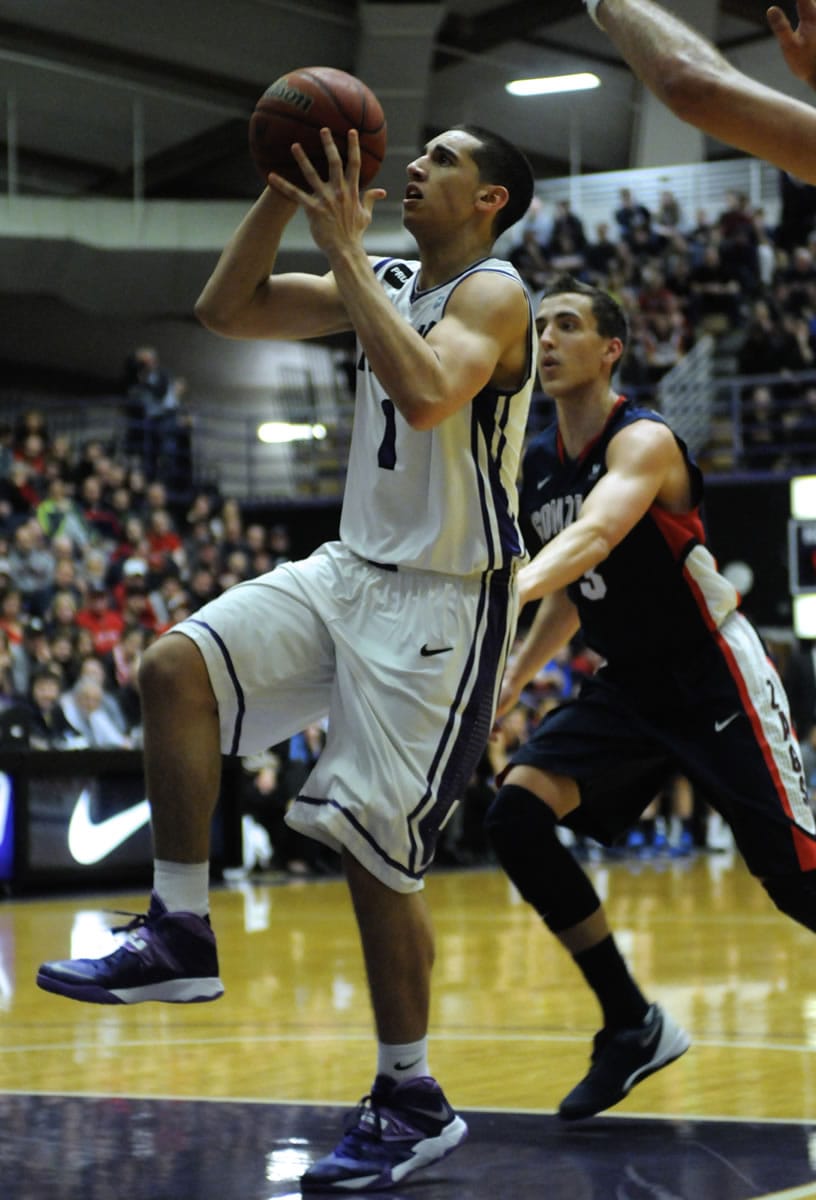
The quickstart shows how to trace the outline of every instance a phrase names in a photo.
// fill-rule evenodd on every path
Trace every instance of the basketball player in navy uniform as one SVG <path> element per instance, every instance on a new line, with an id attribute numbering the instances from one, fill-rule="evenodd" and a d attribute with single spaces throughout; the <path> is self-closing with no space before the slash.
<path id="1" fill-rule="evenodd" d="M 565 276 L 543 295 L 537 315 L 540 384 L 555 402 L 557 422 L 530 441 L 523 463 L 522 507 L 537 531 L 543 547 L 520 572 L 520 601 L 540 600 L 528 632 L 504 677 L 499 712 L 509 711 L 527 682 L 578 629 L 604 663 L 573 700 L 550 712 L 514 757 L 488 814 L 487 833 L 508 876 L 572 956 L 600 1003 L 603 1025 L 595 1040 L 589 1073 L 560 1104 L 564 1119 L 584 1118 L 618 1103 L 637 1082 L 681 1056 L 690 1038 L 660 1006 L 644 997 L 620 955 L 592 882 L 555 834 L 557 823 L 608 845 L 634 824 L 642 811 L 667 782 L 680 773 L 699 786 L 731 827 L 746 864 L 781 910 L 816 931 L 816 840 L 803 769 L 783 687 L 753 627 L 738 609 L 738 595 L 719 571 L 706 543 L 701 516 L 702 478 L 683 445 L 660 415 L 618 395 L 610 380 L 626 344 L 626 320 L 610 295 Z"/>
<path id="2" fill-rule="evenodd" d="M 419 260 L 370 259 L 362 243 L 382 188 L 359 194 L 359 144 L 351 133 L 346 169 L 327 130 L 322 131 L 331 177 L 323 182 L 298 147 L 293 150 L 312 192 L 301 191 L 275 175 L 228 244 L 197 305 L 198 316 L 212 330 L 229 337 L 297 339 L 357 331 L 357 395 L 340 537 L 306 559 L 234 587 L 157 641 L 145 655 L 139 677 L 144 713 L 145 766 L 157 859 L 151 908 L 124 945 L 105 959 L 44 963 L 37 978 L 41 988 L 95 1003 L 214 1000 L 223 991 L 207 909 L 209 827 L 219 788 L 221 754 L 256 753 L 328 715 L 327 745 L 286 818 L 292 826 L 340 851 L 359 926 L 379 1042 L 376 1076 L 369 1096 L 334 1152 L 312 1165 L 302 1179 L 303 1190 L 381 1191 L 456 1148 L 467 1130 L 430 1073 L 426 1041 L 434 939 L 421 888 L 439 833 L 483 752 L 493 721 L 503 667 L 516 630 L 516 568 L 526 557 L 517 516 L 517 477 L 535 366 L 534 320 L 528 294 L 514 267 L 490 255 L 494 239 L 528 210 L 534 186 L 529 164 L 514 147 L 484 130 L 464 126 L 436 136 L 407 169 L 403 220 L 419 246 Z M 299 205 L 330 268 L 323 276 L 273 272 L 280 239 Z"/>

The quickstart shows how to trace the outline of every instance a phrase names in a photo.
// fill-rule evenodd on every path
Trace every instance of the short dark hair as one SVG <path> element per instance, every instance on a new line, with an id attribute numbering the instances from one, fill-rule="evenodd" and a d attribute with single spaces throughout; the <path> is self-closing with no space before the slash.
<path id="1" fill-rule="evenodd" d="M 500 135 L 475 124 L 462 124 L 452 127 L 474 137 L 481 144 L 472 152 L 482 182 L 498 184 L 508 189 L 509 201 L 497 214 L 494 225 L 494 233 L 496 238 L 525 215 L 533 199 L 535 181 L 532 168 L 526 157 L 516 146 Z"/>
<path id="2" fill-rule="evenodd" d="M 619 339 L 622 343 L 625 351 L 629 337 L 629 328 L 626 316 L 621 306 L 611 295 L 600 288 L 583 282 L 568 274 L 562 274 L 548 284 L 541 296 L 541 300 L 554 296 L 572 293 L 591 297 L 591 307 L 598 331 L 602 337 Z"/>

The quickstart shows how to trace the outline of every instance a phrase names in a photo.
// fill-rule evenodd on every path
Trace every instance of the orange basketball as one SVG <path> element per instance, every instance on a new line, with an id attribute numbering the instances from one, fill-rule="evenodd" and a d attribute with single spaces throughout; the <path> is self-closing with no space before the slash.
<path id="1" fill-rule="evenodd" d="M 249 123 L 249 148 L 260 176 L 265 180 L 271 170 L 303 188 L 307 185 L 291 153 L 291 145 L 298 141 L 323 178 L 327 178 L 328 170 L 320 139 L 320 129 L 325 126 L 331 130 L 342 158 L 346 161 L 348 130 L 358 130 L 361 156 L 360 184 L 365 187 L 374 177 L 382 164 L 386 147 L 386 122 L 382 106 L 373 91 L 358 78 L 341 70 L 328 67 L 309 67 L 290 71 L 268 87 L 258 101 Z"/>

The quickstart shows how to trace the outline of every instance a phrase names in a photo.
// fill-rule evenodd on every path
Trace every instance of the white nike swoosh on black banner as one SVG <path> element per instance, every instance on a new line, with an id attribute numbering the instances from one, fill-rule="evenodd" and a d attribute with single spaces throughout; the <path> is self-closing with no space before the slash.
<path id="1" fill-rule="evenodd" d="M 75 805 L 68 828 L 68 849 L 75 861 L 82 865 L 91 865 L 99 862 L 111 854 L 150 820 L 150 806 L 146 799 L 129 808 L 102 821 L 93 822 L 90 812 L 90 797 L 87 789 L 83 789 Z"/>

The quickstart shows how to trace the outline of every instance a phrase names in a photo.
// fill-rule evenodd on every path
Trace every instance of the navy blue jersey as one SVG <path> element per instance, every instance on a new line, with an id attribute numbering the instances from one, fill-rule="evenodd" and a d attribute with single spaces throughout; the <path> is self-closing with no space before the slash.
<path id="1" fill-rule="evenodd" d="M 584 640 L 613 666 L 621 666 L 628 674 L 639 673 L 639 665 L 651 675 L 655 663 L 684 662 L 711 639 L 712 633 L 738 605 L 736 589 L 719 573 L 706 543 L 700 509 L 703 487 L 701 473 L 689 457 L 683 441 L 676 439 L 687 464 L 695 507 L 687 514 L 672 514 L 654 505 L 602 562 L 568 587 L 568 594 L 579 612 Z M 583 500 L 607 471 L 606 456 L 611 439 L 622 429 L 640 419 L 664 423 L 659 413 L 620 397 L 601 434 L 574 461 L 567 456 L 555 423 L 531 440 L 524 457 L 521 508 L 535 530 L 543 546 L 579 516 Z"/>

